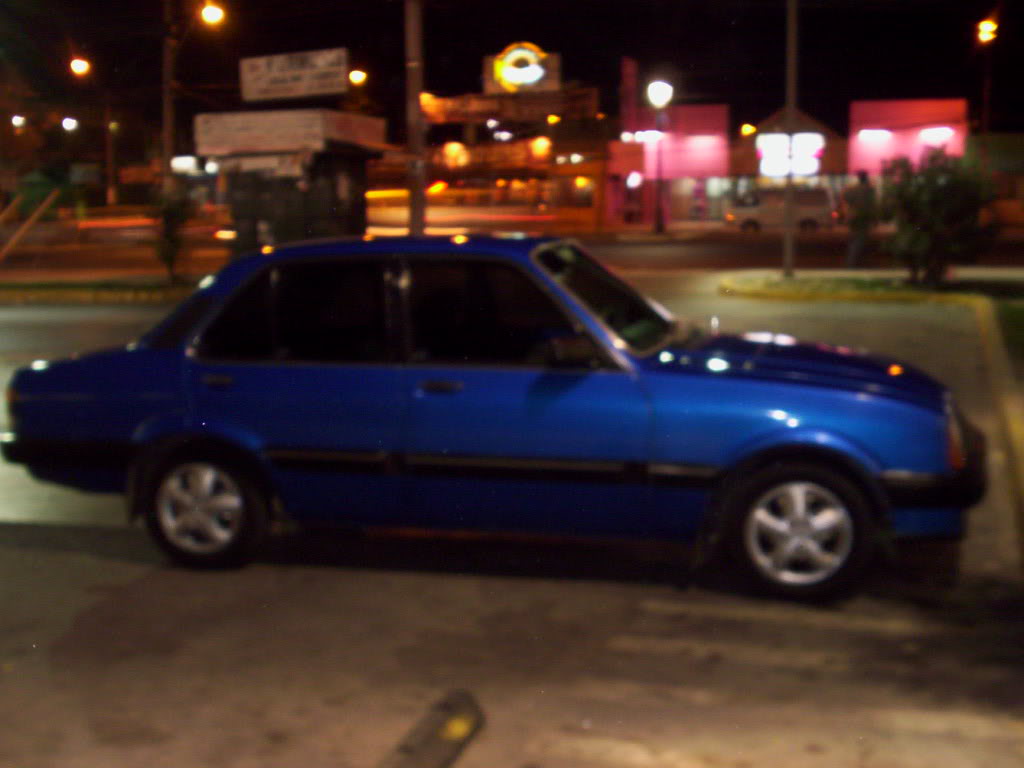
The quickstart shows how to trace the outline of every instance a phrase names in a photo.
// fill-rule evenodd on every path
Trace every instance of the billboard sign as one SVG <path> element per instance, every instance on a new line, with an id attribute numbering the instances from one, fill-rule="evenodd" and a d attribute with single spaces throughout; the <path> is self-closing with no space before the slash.
<path id="1" fill-rule="evenodd" d="M 498 55 L 485 57 L 483 77 L 485 94 L 515 93 L 557 90 L 561 88 L 560 54 L 545 53 L 540 47 L 528 42 L 519 42 L 509 45 Z"/>
<path id="2" fill-rule="evenodd" d="M 550 114 L 555 114 L 565 119 L 592 119 L 598 111 L 598 92 L 596 88 L 576 88 L 556 91 L 509 94 L 470 94 L 452 97 L 436 97 L 429 94 L 421 94 L 421 107 L 428 122 L 435 124 L 454 123 L 483 123 L 490 118 L 512 122 L 542 122 Z"/>
<path id="3" fill-rule="evenodd" d="M 280 99 L 302 98 L 344 93 L 348 86 L 348 52 L 345 47 L 241 59 L 239 65 L 242 97 L 244 101 L 262 101 Z"/>
<path id="4" fill-rule="evenodd" d="M 281 110 L 199 114 L 195 118 L 195 137 L 198 154 L 202 156 L 221 156 L 233 154 L 322 151 L 328 148 L 328 142 L 348 143 L 377 149 L 385 143 L 385 119 L 360 114 L 314 109 L 300 110 Z"/>

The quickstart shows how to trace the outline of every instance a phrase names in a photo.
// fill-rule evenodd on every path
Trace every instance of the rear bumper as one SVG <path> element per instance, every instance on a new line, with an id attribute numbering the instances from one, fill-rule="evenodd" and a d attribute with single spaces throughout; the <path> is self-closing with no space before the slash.
<path id="1" fill-rule="evenodd" d="M 0 433 L 0 452 L 7 462 L 33 466 L 73 466 L 94 468 L 98 467 L 123 469 L 131 462 L 134 447 L 126 443 L 103 441 L 26 440 L 20 438 L 14 433 Z"/>

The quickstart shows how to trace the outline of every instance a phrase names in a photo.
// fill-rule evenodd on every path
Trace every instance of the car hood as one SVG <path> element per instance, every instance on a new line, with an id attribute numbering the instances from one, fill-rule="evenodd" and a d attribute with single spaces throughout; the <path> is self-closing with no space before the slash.
<path id="1" fill-rule="evenodd" d="M 942 410 L 945 387 L 918 369 L 901 361 L 846 347 L 800 341 L 788 335 L 765 332 L 753 332 L 740 335 L 699 335 L 685 343 L 673 344 L 645 359 L 645 364 L 653 369 L 714 375 L 791 381 L 797 383 L 865 392 L 899 399 Z"/>

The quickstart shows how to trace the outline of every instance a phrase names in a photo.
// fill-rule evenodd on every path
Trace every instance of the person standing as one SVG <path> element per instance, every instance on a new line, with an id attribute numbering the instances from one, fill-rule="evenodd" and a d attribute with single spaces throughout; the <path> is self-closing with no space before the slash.
<path id="1" fill-rule="evenodd" d="M 870 236 L 878 217 L 876 194 L 874 188 L 870 185 L 866 171 L 860 169 L 857 173 L 858 182 L 846 190 L 844 197 L 847 207 L 847 218 L 850 233 L 846 261 L 846 268 L 862 267 Z"/>

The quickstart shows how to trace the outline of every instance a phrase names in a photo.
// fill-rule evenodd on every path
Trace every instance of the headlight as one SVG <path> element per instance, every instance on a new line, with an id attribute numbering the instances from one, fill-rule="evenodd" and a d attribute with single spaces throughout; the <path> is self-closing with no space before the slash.
<path id="1" fill-rule="evenodd" d="M 955 404 L 951 393 L 947 393 L 945 399 L 946 438 L 947 446 L 947 455 L 950 467 L 955 471 L 965 469 L 967 462 L 963 434 Z"/>

